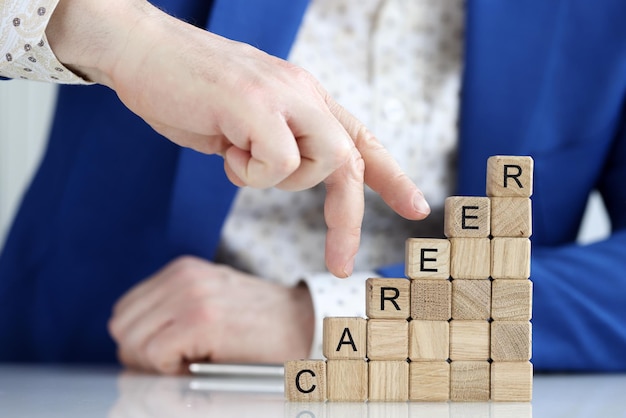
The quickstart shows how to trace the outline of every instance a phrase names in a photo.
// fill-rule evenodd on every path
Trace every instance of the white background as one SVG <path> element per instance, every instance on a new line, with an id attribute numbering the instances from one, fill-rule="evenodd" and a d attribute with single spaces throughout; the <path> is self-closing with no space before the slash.
<path id="1" fill-rule="evenodd" d="M 56 92 L 56 86 L 49 84 L 26 81 L 0 81 L 0 249 L 23 192 L 41 158 L 52 114 Z M 588 210 L 578 241 L 585 243 L 600 239 L 607 235 L 610 227 L 601 200 L 597 195 L 593 195 L 589 203 Z"/>

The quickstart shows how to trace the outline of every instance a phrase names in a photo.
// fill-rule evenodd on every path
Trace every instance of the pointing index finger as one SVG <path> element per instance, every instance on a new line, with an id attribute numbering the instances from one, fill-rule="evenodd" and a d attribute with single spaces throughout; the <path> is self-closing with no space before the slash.
<path id="1" fill-rule="evenodd" d="M 328 229 L 326 240 L 326 251 L 325 255 L 327 267 L 331 273 L 338 277 L 347 277 L 352 274 L 356 254 L 360 243 L 361 227 L 364 211 L 364 194 L 363 185 L 364 165 L 363 160 L 357 149 L 353 146 L 351 158 L 340 168 L 328 177 L 325 181 L 327 192 L 324 209 L 325 218 Z"/>
<path id="2" fill-rule="evenodd" d="M 333 100 L 325 91 L 321 90 L 331 111 L 344 127 L 350 136 L 363 159 L 365 167 L 364 181 L 370 188 L 380 195 L 383 199 L 392 209 L 405 218 L 413 220 L 420 220 L 426 218 L 430 213 L 430 208 L 421 191 L 403 171 L 393 157 L 367 128 L 358 120 L 340 105 Z"/>

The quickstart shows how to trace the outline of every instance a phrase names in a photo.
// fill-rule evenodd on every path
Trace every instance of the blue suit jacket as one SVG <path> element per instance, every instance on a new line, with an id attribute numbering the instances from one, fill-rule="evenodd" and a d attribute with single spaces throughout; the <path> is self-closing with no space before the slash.
<path id="1" fill-rule="evenodd" d="M 626 82 L 626 28 L 619 17 L 626 15 L 626 3 L 616 0 L 593 5 L 584 0 L 497 2 L 476 0 L 467 4 L 466 58 L 461 111 L 458 194 L 485 195 L 485 160 L 492 154 L 533 155 L 535 162 L 533 261 L 534 299 L 534 365 L 541 370 L 626 370 L 626 206 L 626 146 L 623 105 Z M 237 190 L 225 180 L 220 159 L 181 149 L 155 134 L 144 122 L 121 106 L 114 93 L 103 87 L 62 87 L 48 147 L 40 168 L 25 197 L 0 260 L 0 361 L 105 362 L 115 361 L 115 348 L 105 326 L 114 302 L 131 286 L 179 255 L 191 253 L 211 260 L 219 240 L 221 227 Z M 286 57 L 306 7 L 306 0 L 223 0 L 207 1 L 163 0 L 158 4 L 171 13 L 224 36 L 249 43 L 278 56 Z M 574 243 L 589 191 L 599 189 L 611 215 L 613 234 L 608 240 L 583 248 Z M 403 266 L 382 266 L 380 272 L 386 276 L 403 276 Z"/>

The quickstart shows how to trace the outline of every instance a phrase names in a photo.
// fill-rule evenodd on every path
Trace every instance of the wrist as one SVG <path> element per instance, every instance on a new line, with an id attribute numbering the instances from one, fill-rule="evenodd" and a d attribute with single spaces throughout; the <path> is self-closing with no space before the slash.
<path id="1" fill-rule="evenodd" d="M 127 48 L 132 47 L 131 36 L 133 31 L 158 10 L 143 0 L 111 0 L 107 1 L 93 0 L 60 0 L 51 17 L 46 30 L 46 36 L 52 50 L 60 62 L 76 73 L 91 81 L 112 87 L 114 70 Z"/>
<path id="2" fill-rule="evenodd" d="M 303 281 L 291 288 L 291 295 L 297 307 L 297 313 L 294 319 L 299 322 L 298 327 L 302 333 L 302 337 L 306 347 L 311 347 L 313 341 L 315 330 L 316 321 L 312 297 L 308 287 Z"/>

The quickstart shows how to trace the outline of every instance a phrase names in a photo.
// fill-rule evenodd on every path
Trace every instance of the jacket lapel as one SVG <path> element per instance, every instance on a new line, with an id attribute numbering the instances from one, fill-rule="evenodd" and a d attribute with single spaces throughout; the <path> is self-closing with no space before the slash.
<path id="1" fill-rule="evenodd" d="M 268 53 L 282 58 L 286 58 L 297 33 L 309 0 L 266 0 L 262 1 L 248 0 L 215 0 L 211 16 L 209 22 L 208 29 L 212 32 L 231 39 L 247 43 Z"/>

